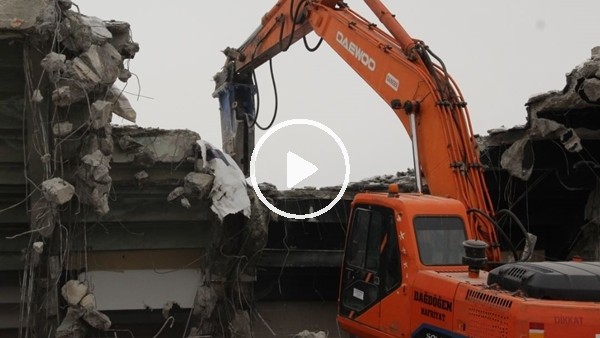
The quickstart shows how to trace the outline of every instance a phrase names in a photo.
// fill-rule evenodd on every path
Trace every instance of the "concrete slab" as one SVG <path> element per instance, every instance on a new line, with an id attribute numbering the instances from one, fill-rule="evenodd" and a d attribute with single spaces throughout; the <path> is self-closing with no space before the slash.
<path id="1" fill-rule="evenodd" d="M 44 10 L 49 5 L 47 0 L 3 0 L 0 4 L 0 30 L 23 31 L 31 28 L 36 24 L 36 19 Z"/>

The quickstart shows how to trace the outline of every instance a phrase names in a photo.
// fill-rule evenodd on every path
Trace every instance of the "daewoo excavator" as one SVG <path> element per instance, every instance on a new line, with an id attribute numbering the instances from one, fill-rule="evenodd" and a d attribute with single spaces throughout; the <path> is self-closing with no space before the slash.
<path id="1" fill-rule="evenodd" d="M 330 0 L 280 0 L 262 19 L 260 26 L 241 47 L 225 49 L 227 60 L 223 69 L 215 77 L 216 89 L 213 95 L 219 98 L 225 150 L 233 156 L 247 175 L 254 142 L 254 128 L 256 122 L 254 70 L 312 31 L 321 37 L 385 101 L 400 120 L 412 139 L 418 193 L 399 193 L 392 185 L 387 193 L 358 193 L 352 204 L 340 281 L 338 323 L 341 329 L 352 337 L 578 337 L 600 338 L 600 262 L 528 262 L 532 249 L 533 235 L 523 234 L 529 243 L 519 256 L 513 247 L 514 262 L 503 264 L 498 234 L 504 234 L 496 221 L 499 217 L 511 216 L 509 211 L 494 211 L 485 183 L 465 101 L 441 60 L 421 41 L 411 38 L 380 0 L 363 0 L 388 31 L 383 30 L 350 9 L 346 3 Z M 421 174 L 426 179 L 430 194 L 421 193 Z"/>

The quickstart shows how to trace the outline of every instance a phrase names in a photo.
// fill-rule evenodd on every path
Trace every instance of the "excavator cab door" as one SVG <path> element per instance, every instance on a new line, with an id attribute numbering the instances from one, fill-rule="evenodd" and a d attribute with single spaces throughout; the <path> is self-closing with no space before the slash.
<path id="1" fill-rule="evenodd" d="M 378 330 L 380 325 L 380 301 L 391 292 L 394 287 L 399 285 L 401 276 L 396 231 L 393 210 L 385 207 L 366 205 L 358 205 L 354 209 L 349 231 L 343 265 L 340 299 L 340 315 L 345 317 L 374 330 Z"/>

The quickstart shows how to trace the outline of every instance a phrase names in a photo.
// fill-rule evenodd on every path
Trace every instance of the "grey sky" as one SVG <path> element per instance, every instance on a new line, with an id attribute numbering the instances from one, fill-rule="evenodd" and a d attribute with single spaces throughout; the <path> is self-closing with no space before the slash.
<path id="1" fill-rule="evenodd" d="M 550 0 L 504 1 L 461 0 L 447 1 L 410 1 L 386 0 L 386 5 L 396 14 L 399 21 L 413 37 L 424 40 L 444 61 L 468 101 L 475 133 L 485 133 L 488 129 L 525 123 L 526 112 L 523 105 L 531 94 L 563 89 L 566 73 L 590 56 L 590 48 L 600 44 L 600 1 L 566 1 Z M 83 14 L 131 22 L 134 40 L 140 43 L 141 51 L 130 64 L 130 69 L 140 77 L 141 94 L 154 99 L 128 97 L 138 112 L 138 125 L 146 127 L 185 128 L 197 131 L 205 139 L 220 147 L 220 126 L 217 100 L 211 97 L 214 85 L 211 79 L 224 63 L 224 57 L 219 51 L 228 46 L 238 47 L 258 25 L 263 14 L 275 4 L 277 0 L 162 1 L 104 0 L 79 0 L 78 4 Z M 383 101 L 325 44 L 315 53 L 308 53 L 301 42 L 273 60 L 280 100 L 278 121 L 296 118 L 310 118 L 329 126 L 342 138 L 350 154 L 353 180 L 384 173 L 394 173 L 412 166 L 409 140 L 401 124 Z M 258 72 L 262 96 L 261 120 L 265 125 L 272 112 L 272 91 L 267 66 Z M 362 1 L 347 0 L 348 4 L 363 16 L 375 20 Z M 322 177 L 319 182 L 310 183 L 326 185 L 338 183 L 339 177 Z M 137 82 L 132 77 L 126 90 L 138 92 Z M 316 146 L 304 140 L 307 151 Z M 315 44 L 317 38 L 312 33 L 308 40 Z M 327 154 L 321 154 L 322 160 L 327 160 Z M 114 123 L 124 123 L 119 118 Z"/>

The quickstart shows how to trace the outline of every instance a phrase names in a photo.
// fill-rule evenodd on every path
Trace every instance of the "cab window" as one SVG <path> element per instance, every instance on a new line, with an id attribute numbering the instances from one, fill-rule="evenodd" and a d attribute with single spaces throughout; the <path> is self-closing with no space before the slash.
<path id="1" fill-rule="evenodd" d="M 376 304 L 379 300 L 393 292 L 399 285 L 401 281 L 401 270 L 396 227 L 393 210 L 385 207 L 364 205 L 358 205 L 354 210 L 348 239 L 343 267 L 341 302 L 341 314 L 348 316 L 360 314 Z"/>
<path id="2" fill-rule="evenodd" d="M 420 259 L 423 265 L 463 265 L 462 258 L 464 251 L 462 244 L 466 239 L 465 225 L 461 218 L 457 217 L 440 216 L 436 217 L 428 216 L 418 216 L 413 220 Z"/>

